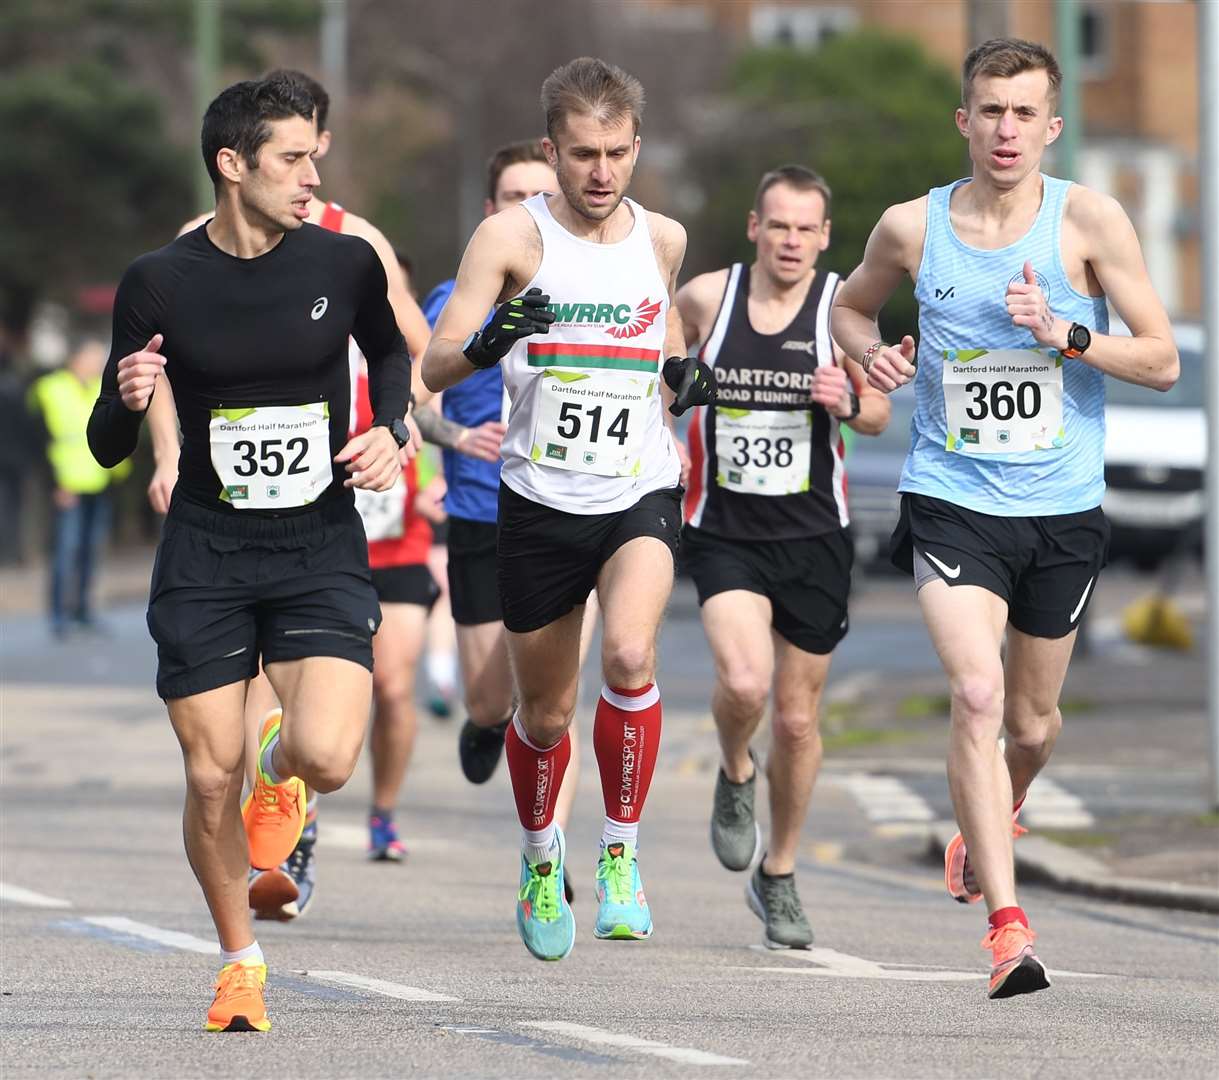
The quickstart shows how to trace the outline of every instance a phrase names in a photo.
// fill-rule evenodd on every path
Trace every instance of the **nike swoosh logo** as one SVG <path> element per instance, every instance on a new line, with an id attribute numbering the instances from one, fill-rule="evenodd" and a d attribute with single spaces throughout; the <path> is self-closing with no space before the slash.
<path id="1" fill-rule="evenodd" d="M 1071 614 L 1069 620 L 1071 624 L 1075 623 L 1080 614 L 1089 595 L 1095 579 L 1093 576 L 1088 582 L 1074 610 Z"/>
<path id="2" fill-rule="evenodd" d="M 961 574 L 961 566 L 950 567 L 933 555 L 924 551 L 924 556 L 944 573 L 949 579 L 956 579 Z"/>

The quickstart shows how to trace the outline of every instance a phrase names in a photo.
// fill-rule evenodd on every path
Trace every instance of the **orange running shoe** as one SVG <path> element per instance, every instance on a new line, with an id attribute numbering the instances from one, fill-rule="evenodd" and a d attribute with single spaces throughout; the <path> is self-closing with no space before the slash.
<path id="1" fill-rule="evenodd" d="M 974 903 L 982 899 L 982 892 L 970 865 L 962 834 L 958 831 L 945 848 L 945 880 L 947 891 L 951 897 L 961 903 Z M 1017 819 L 1023 804 L 1023 799 L 1013 812 L 1013 838 L 1017 838 L 1029 832 L 1026 828 L 1018 824 Z"/>
<path id="2" fill-rule="evenodd" d="M 1033 951 L 1034 932 L 1019 922 L 1012 922 L 989 931 L 980 944 L 993 953 L 988 997 L 992 999 L 1000 999 L 1044 989 L 1051 985 L 1044 966 Z"/>
<path id="3" fill-rule="evenodd" d="M 206 1017 L 205 1030 L 209 1032 L 270 1031 L 271 1023 L 266 1014 L 263 992 L 267 971 L 266 965 L 237 962 L 223 966 L 215 984 L 215 997 Z"/>
<path id="4" fill-rule="evenodd" d="M 272 784 L 261 767 L 261 756 L 271 739 L 278 733 L 282 718 L 282 710 L 277 709 L 268 714 L 260 729 L 259 761 L 253 790 L 243 804 L 242 814 L 248 841 L 250 863 L 255 869 L 266 870 L 278 868 L 290 855 L 300 839 L 306 816 L 306 789 L 302 780 L 293 776 L 280 785 Z"/>

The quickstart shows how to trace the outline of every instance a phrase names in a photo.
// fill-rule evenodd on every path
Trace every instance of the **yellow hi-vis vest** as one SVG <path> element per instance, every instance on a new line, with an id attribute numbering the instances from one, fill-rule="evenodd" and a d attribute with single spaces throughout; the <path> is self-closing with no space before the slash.
<path id="1" fill-rule="evenodd" d="M 111 471 L 97 464 L 88 446 L 86 427 L 100 389 L 100 378 L 83 383 L 66 368 L 38 378 L 29 391 L 29 401 L 41 414 L 50 435 L 48 457 L 53 469 L 58 487 L 75 494 L 95 494 L 102 491 L 115 479 L 123 479 L 130 471 L 130 462 L 124 462 Z"/>

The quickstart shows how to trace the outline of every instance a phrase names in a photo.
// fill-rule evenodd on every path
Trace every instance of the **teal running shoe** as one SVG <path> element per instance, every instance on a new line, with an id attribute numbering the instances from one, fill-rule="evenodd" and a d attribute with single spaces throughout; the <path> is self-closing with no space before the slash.
<path id="1" fill-rule="evenodd" d="M 565 850 L 565 841 L 561 828 L 557 832 L 557 856 L 549 862 L 530 864 L 523 853 L 520 889 L 516 910 L 518 931 L 528 951 L 539 960 L 554 961 L 563 959 L 571 952 L 575 938 L 575 919 L 563 889 Z"/>
<path id="2" fill-rule="evenodd" d="M 610 843 L 602 851 L 596 874 L 597 884 L 596 889 L 599 906 L 594 936 L 601 939 L 638 940 L 649 938 L 653 928 L 651 915 L 644 893 L 633 846 L 625 843 Z"/>

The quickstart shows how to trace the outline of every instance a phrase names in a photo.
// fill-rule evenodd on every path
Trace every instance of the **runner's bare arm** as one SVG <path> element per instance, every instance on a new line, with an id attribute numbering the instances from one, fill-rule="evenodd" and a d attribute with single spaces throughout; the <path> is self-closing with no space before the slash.
<path id="1" fill-rule="evenodd" d="M 1131 331 L 1132 337 L 1093 334 L 1090 347 L 1076 362 L 1086 363 L 1117 379 L 1161 390 L 1169 389 L 1179 376 L 1179 359 L 1169 319 L 1151 283 L 1133 225 L 1117 200 L 1077 185 L 1071 188 L 1065 215 L 1064 246 L 1078 236 L 1087 261 L 1109 302 Z M 1063 348 L 1069 324 L 1059 318 L 1062 341 L 1054 341 L 1055 347 Z"/>
<path id="2" fill-rule="evenodd" d="M 499 460 L 499 450 L 506 427 L 498 421 L 489 421 L 471 429 L 444 417 L 433 400 L 429 404 L 418 409 L 413 415 L 423 439 L 435 444 L 481 460 L 492 462 Z M 439 395 L 430 395 L 434 399 Z"/>
<path id="3" fill-rule="evenodd" d="M 688 351 L 706 342 L 712 330 L 729 274 L 727 268 L 696 276 L 677 291 L 677 305 L 682 318 L 686 347 Z"/>
<path id="4" fill-rule="evenodd" d="M 506 289 L 517 282 L 527 282 L 537 270 L 527 273 L 513 263 L 523 261 L 517 252 L 524 244 L 528 252 L 536 252 L 534 260 L 541 261 L 536 229 L 527 211 L 519 207 L 512 207 L 482 221 L 468 243 L 457 274 L 454 289 L 439 317 L 421 366 L 424 383 L 432 392 L 439 392 L 462 381 L 476 370 L 461 350 L 468 337 L 483 326 L 488 313 L 503 297 Z"/>
<path id="5" fill-rule="evenodd" d="M 852 388 L 859 398 L 860 408 L 858 416 L 846 422 L 856 433 L 873 436 L 879 435 L 887 428 L 891 414 L 891 405 L 887 395 L 869 384 L 866 376 L 859 364 L 844 353 L 835 345 L 834 349 L 837 362 L 845 371 Z"/>
<path id="6" fill-rule="evenodd" d="M 923 198 L 888 207 L 867 241 L 863 260 L 837 292 L 831 314 L 832 337 L 846 355 L 861 362 L 866 351 L 881 338 L 877 320 L 880 311 L 906 275 L 916 279 L 925 230 L 927 199 Z M 888 392 L 913 378 L 914 339 L 907 334 L 900 346 L 881 349 L 873 355 L 868 376 L 874 387 Z"/>
<path id="7" fill-rule="evenodd" d="M 157 378 L 155 389 L 147 412 L 147 418 L 152 444 L 155 468 L 147 490 L 148 500 L 156 513 L 167 514 L 170 499 L 177 480 L 180 452 L 179 430 L 175 402 L 168 379 L 163 372 Z"/>
<path id="8" fill-rule="evenodd" d="M 408 290 L 405 277 L 392 246 L 382 232 L 365 219 L 348 211 L 343 217 L 343 233 L 357 235 L 369 242 L 377 254 L 386 273 L 388 298 L 393 309 L 396 321 L 412 357 L 419 361 L 425 351 L 431 334 L 426 318 Z M 412 366 L 412 391 L 419 407 L 431 399 L 432 393 L 423 383 L 420 370 L 421 365 L 417 363 Z"/>

